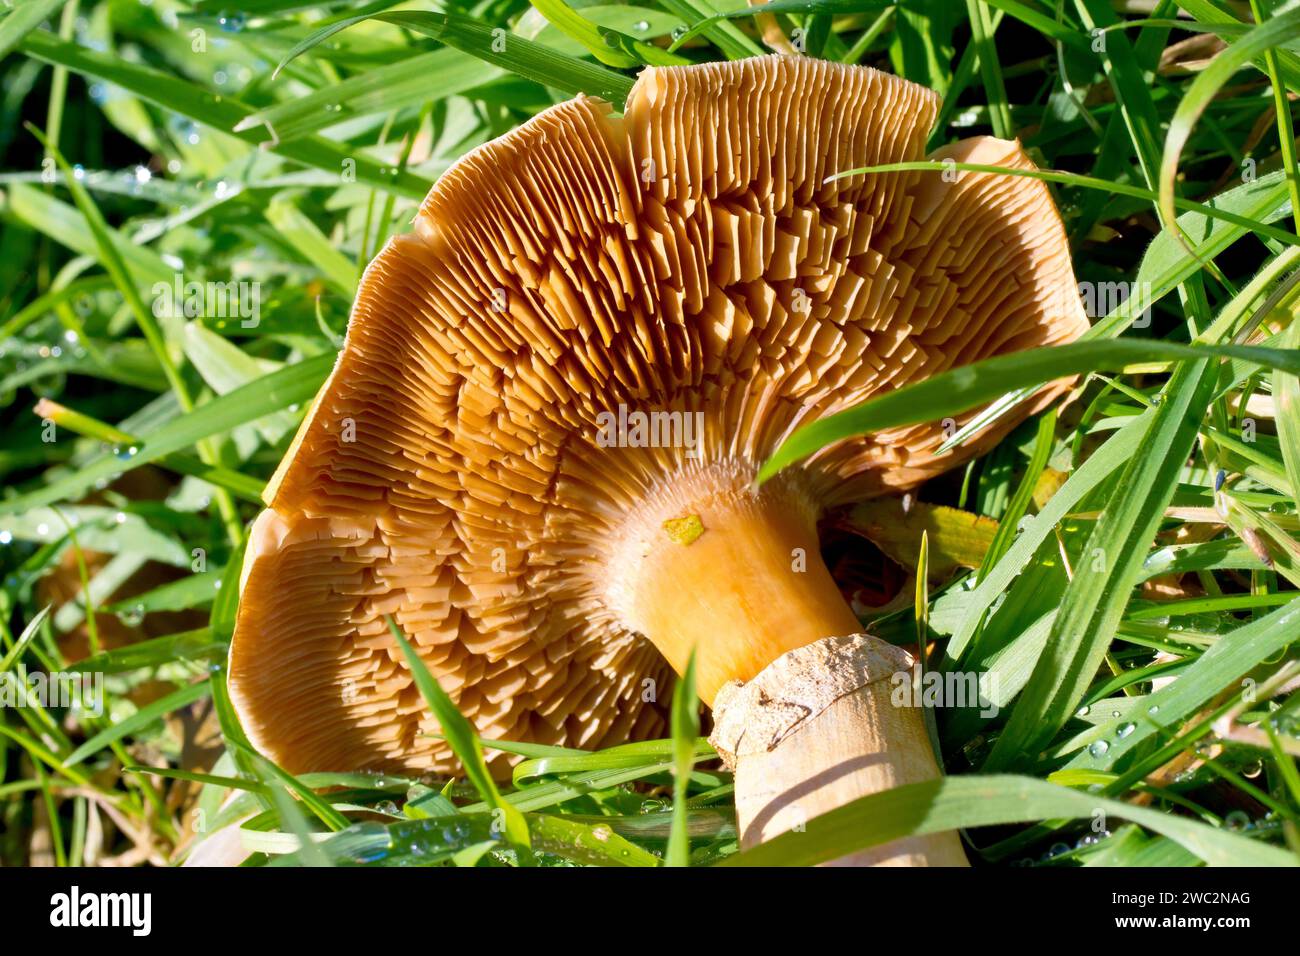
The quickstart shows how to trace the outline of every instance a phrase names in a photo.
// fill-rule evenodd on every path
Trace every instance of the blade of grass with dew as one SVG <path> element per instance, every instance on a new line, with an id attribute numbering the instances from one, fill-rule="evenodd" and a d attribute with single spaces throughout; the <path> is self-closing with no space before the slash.
<path id="1" fill-rule="evenodd" d="M 290 795 L 290 791 L 283 785 L 269 787 L 272 800 L 279 816 L 282 828 L 286 829 L 296 837 L 299 843 L 298 860 L 302 865 L 312 867 L 330 867 L 334 863 L 321 848 L 296 802 Z M 259 759 L 254 761 L 266 776 L 275 776 L 275 770 L 266 761 Z M 339 818 L 345 825 L 336 829 L 346 829 L 346 819 L 340 815 Z"/>
<path id="2" fill-rule="evenodd" d="M 389 113 L 466 93 L 507 75 L 504 71 L 458 50 L 447 48 L 421 54 L 357 74 L 303 96 L 290 98 L 252 113 L 235 125 L 238 132 L 262 128 L 274 129 L 282 144 L 333 126 L 347 119 Z M 430 89 L 429 76 L 438 76 L 437 89 Z"/>
<path id="3" fill-rule="evenodd" d="M 365 20 L 377 20 L 393 24 L 439 41 L 509 71 L 571 94 L 585 93 L 617 103 L 625 102 L 633 81 L 611 70 L 583 61 L 492 27 L 487 24 L 459 14 L 408 11 L 351 17 L 318 31 L 294 47 L 279 64 L 277 71 L 297 57 L 336 33 Z"/>
<path id="4" fill-rule="evenodd" d="M 1294 855 L 1248 838 L 1157 810 L 1100 797 L 1031 778 L 1006 775 L 947 777 L 869 795 L 809 821 L 804 832 L 789 832 L 722 862 L 722 866 L 807 866 L 908 836 L 1053 818 L 1089 818 L 1099 810 L 1109 817 L 1128 820 L 1174 841 L 1212 866 L 1297 866 Z"/>
<path id="5" fill-rule="evenodd" d="M 1080 752 L 1065 765 L 1070 769 L 1109 770 L 1119 765 L 1126 756 L 1156 735 L 1159 729 L 1177 727 L 1180 722 L 1191 718 L 1214 699 L 1226 687 L 1230 687 L 1257 666 L 1274 657 L 1296 641 L 1300 630 L 1300 601 L 1293 601 L 1263 617 L 1242 626 L 1216 642 L 1196 659 L 1177 679 L 1152 692 L 1146 697 L 1144 712 L 1133 731 L 1123 736 L 1112 734 L 1107 748 L 1101 753 Z M 1122 720 L 1112 720 L 1117 726 Z"/>
<path id="6" fill-rule="evenodd" d="M 675 756 L 672 741 L 664 741 L 664 746 L 649 750 L 631 751 L 620 753 L 608 750 L 591 753 L 580 751 L 570 751 L 557 755 L 538 756 L 520 763 L 513 769 L 512 780 L 516 787 L 521 787 L 529 781 L 542 776 L 582 773 L 587 771 L 637 767 Z M 693 741 L 690 757 L 692 763 L 713 755 L 712 749 L 703 738 Z M 492 749 L 499 749 L 516 753 L 524 752 L 525 748 L 518 745 L 503 745 L 485 744 Z"/>
<path id="7" fill-rule="evenodd" d="M 418 201 L 423 199 L 432 183 L 408 172 L 393 177 L 382 165 L 350 148 L 316 137 L 304 137 L 280 144 L 274 135 L 264 140 L 260 130 L 232 130 L 254 110 L 236 100 L 211 93 L 176 76 L 70 43 L 65 43 L 36 30 L 23 40 L 20 49 L 33 58 L 120 86 L 141 99 L 238 138 L 290 160 L 337 176 L 347 160 L 354 162 L 357 181 L 387 192 L 393 192 Z"/>
<path id="8" fill-rule="evenodd" d="M 42 398 L 33 409 L 35 415 L 75 434 L 101 441 L 122 450 L 122 454 L 130 454 L 130 448 L 140 445 L 137 437 L 82 413 Z M 183 475 L 189 475 L 226 489 L 236 496 L 251 502 L 259 502 L 264 482 L 220 466 L 210 466 L 198 459 L 180 452 L 162 456 L 156 460 L 159 466 Z"/>
<path id="9" fill-rule="evenodd" d="M 122 769 L 127 773 L 137 773 L 169 779 L 179 780 L 230 789 L 258 793 L 270 797 L 271 789 L 267 784 L 238 777 L 229 777 L 170 768 L 160 768 L 145 766 L 129 766 Z"/>
<path id="10" fill-rule="evenodd" d="M 183 662 L 205 662 L 222 657 L 228 648 L 226 643 L 212 640 L 210 628 L 205 627 L 134 643 L 124 647 L 106 651 L 69 664 L 66 669 L 75 672 L 99 672 L 113 674 Z"/>
<path id="11" fill-rule="evenodd" d="M 615 68 L 638 68 L 645 65 L 659 66 L 684 65 L 691 61 L 608 27 L 599 27 L 562 0 L 530 0 L 532 6 L 563 33 L 577 41 L 600 62 Z"/>
<path id="12" fill-rule="evenodd" d="M 89 224 L 76 206 L 70 205 L 25 184 L 15 183 L 7 191 L 5 209 L 22 221 L 66 248 L 93 259 L 99 259 L 99 251 Z M 117 246 L 120 257 L 128 264 L 130 272 L 140 282 L 148 284 L 159 281 L 171 281 L 175 273 L 153 249 L 127 240 L 114 229 L 109 235 Z M 112 277 L 103 277 L 103 281 L 111 285 Z M 6 326 L 5 333 L 10 334 L 17 331 Z"/>
<path id="13" fill-rule="evenodd" d="M 769 52 L 734 24 L 725 19 L 712 18 L 712 14 L 718 13 L 716 0 L 662 0 L 661 6 L 678 17 L 686 24 L 700 24 L 699 35 L 715 45 L 728 60 L 735 60 L 764 55 Z M 674 40 L 680 40 L 669 45 L 669 52 L 674 52 L 686 40 L 685 35 L 674 34 Z M 700 22 L 705 20 L 711 20 L 706 25 Z"/>
<path id="14" fill-rule="evenodd" d="M 1108 502 L 1084 547 L 1083 558 L 1076 566 L 1042 653 L 984 767 L 989 770 L 1003 769 L 1039 753 L 1075 710 L 1106 653 L 1182 469 L 1195 444 L 1200 424 L 1213 392 L 1216 377 L 1209 361 L 1182 364 L 1168 382 L 1143 439 L 1143 454 L 1128 462 L 1118 482 L 1127 493 Z"/>
<path id="15" fill-rule="evenodd" d="M 292 791 L 305 806 L 329 829 L 336 832 L 346 829 L 349 825 L 347 818 L 319 796 L 307 785 L 256 751 L 246 740 L 231 740 L 227 742 L 244 757 L 256 778 L 265 783 L 273 783 L 279 786 L 271 786 L 272 793 L 283 788 Z"/>
<path id="16" fill-rule="evenodd" d="M 460 712 L 450 697 L 433 676 L 391 616 L 385 616 L 388 629 L 398 643 L 415 683 L 467 776 L 487 805 L 500 816 L 506 838 L 519 849 L 526 851 L 529 845 L 527 824 L 520 812 L 503 798 L 488 769 L 477 733 L 472 725 Z"/>
<path id="17" fill-rule="evenodd" d="M 96 458 L 76 472 L 59 478 L 24 495 L 0 501 L 0 514 L 14 514 L 34 507 L 80 496 L 102 479 L 110 479 L 168 454 L 188 448 L 201 440 L 284 409 L 292 404 L 308 401 L 313 397 L 335 362 L 335 355 L 320 355 L 287 367 L 204 404 L 142 436 L 137 453 L 125 461 L 112 454 Z"/>
<path id="18" fill-rule="evenodd" d="M 984 360 L 943 372 L 929 379 L 888 392 L 849 409 L 804 425 L 787 438 L 763 465 L 757 479 L 763 483 L 782 469 L 838 441 L 898 426 L 942 421 L 998 398 L 1009 391 L 1095 371 L 1123 369 L 1126 365 L 1149 360 L 1202 361 L 1212 358 L 1234 358 L 1287 370 L 1300 368 L 1300 353 L 1270 348 L 1202 344 L 1193 346 L 1155 340 L 1113 339 L 1039 348 Z"/>
<path id="19" fill-rule="evenodd" d="M 699 711 L 695 682 L 695 656 L 693 650 L 683 674 L 675 686 L 671 712 L 671 726 L 674 760 L 672 826 L 665 859 L 666 865 L 676 867 L 689 866 L 690 846 L 687 825 L 687 793 L 695 758 L 696 742 L 699 732 Z"/>
<path id="20" fill-rule="evenodd" d="M 207 696 L 209 692 L 208 683 L 200 681 L 186 686 L 143 707 L 130 716 L 117 722 L 85 742 L 64 760 L 64 767 L 74 767 L 112 743 L 132 734 L 168 714 Z"/>

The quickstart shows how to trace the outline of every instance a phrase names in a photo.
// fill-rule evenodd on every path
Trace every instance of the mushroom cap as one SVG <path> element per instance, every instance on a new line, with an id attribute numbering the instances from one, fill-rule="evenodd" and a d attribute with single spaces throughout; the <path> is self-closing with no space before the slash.
<path id="1" fill-rule="evenodd" d="M 827 179 L 847 169 L 921 159 L 939 99 L 923 87 L 875 70 L 798 57 L 770 56 L 734 62 L 644 70 L 619 118 L 601 101 L 579 95 L 461 158 L 431 189 L 409 234 L 391 240 L 365 272 L 342 353 L 272 483 L 249 540 L 229 670 L 231 696 L 253 743 L 291 771 L 376 769 L 415 772 L 450 770 L 455 762 L 384 624 L 391 613 L 454 701 L 485 737 L 590 748 L 661 733 L 670 672 L 651 643 L 625 626 L 608 597 L 607 558 L 629 512 L 685 474 L 722 473 L 741 485 L 794 428 L 893 388 L 993 355 L 1073 340 L 1087 328 L 1059 215 L 1043 182 L 975 173 L 898 172 Z M 826 448 L 790 470 L 817 510 L 914 485 L 989 446 L 1066 386 L 1056 382 L 967 446 L 939 457 L 944 422 L 894 429 Z M 704 425 L 698 447 L 603 447 L 599 430 L 619 410 L 683 412 Z M 982 137 L 944 148 L 938 157 L 1032 169 L 1018 143 Z"/>

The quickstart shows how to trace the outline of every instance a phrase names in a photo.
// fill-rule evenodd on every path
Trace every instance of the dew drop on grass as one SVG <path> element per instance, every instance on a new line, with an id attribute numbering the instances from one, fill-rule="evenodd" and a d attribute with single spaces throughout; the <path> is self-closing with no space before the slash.
<path id="1" fill-rule="evenodd" d="M 139 452 L 138 446 L 133 445 L 123 445 L 114 447 L 113 454 L 120 460 L 129 460 L 135 457 Z"/>
<path id="2" fill-rule="evenodd" d="M 650 26 L 649 22 L 645 20 L 641 20 L 634 24 L 634 28 L 639 32 L 645 32 L 649 30 Z"/>
<path id="3" fill-rule="evenodd" d="M 1258 777 L 1262 774 L 1263 766 L 1261 761 L 1256 760 L 1246 765 L 1242 769 L 1243 775 L 1249 778 L 1253 779 Z"/>
<path id="4" fill-rule="evenodd" d="M 1094 757 L 1103 757 L 1109 750 L 1109 744 L 1103 740 L 1098 740 L 1091 744 L 1089 748 L 1089 753 Z"/>
<path id="5" fill-rule="evenodd" d="M 1090 711 L 1090 706 L 1084 705 L 1079 708 L 1076 712 L 1076 716 L 1081 718 L 1087 716 Z"/>
<path id="6" fill-rule="evenodd" d="M 377 810 L 383 814 L 392 815 L 397 815 L 399 809 L 393 801 L 383 801 L 377 805 Z"/>
<path id="7" fill-rule="evenodd" d="M 1135 729 L 1135 724 L 1131 722 L 1127 722 L 1117 727 L 1117 737 L 1121 739 L 1125 738 L 1131 735 Z"/>
<path id="8" fill-rule="evenodd" d="M 1149 707 L 1147 713 L 1153 716 L 1159 712 L 1159 705 L 1154 704 Z"/>
<path id="9" fill-rule="evenodd" d="M 246 21 L 245 13 L 239 12 L 223 12 L 218 17 L 218 25 L 223 31 L 230 32 L 239 32 L 244 28 Z"/>
<path id="10" fill-rule="evenodd" d="M 136 627 L 142 622 L 145 616 L 145 611 L 143 605 L 137 604 L 118 612 L 117 616 L 121 623 L 128 627 Z"/>
<path id="11" fill-rule="evenodd" d="M 1251 825 L 1250 817 L 1243 811 L 1239 810 L 1235 810 L 1228 813 L 1224 819 L 1225 825 L 1228 829 L 1238 831 L 1249 829 Z"/>

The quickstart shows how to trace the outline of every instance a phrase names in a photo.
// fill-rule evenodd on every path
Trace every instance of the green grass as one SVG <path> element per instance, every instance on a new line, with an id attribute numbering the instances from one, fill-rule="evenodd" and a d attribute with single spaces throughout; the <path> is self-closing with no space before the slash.
<path id="1" fill-rule="evenodd" d="M 224 683 L 245 535 L 260 493 L 335 358 L 361 271 L 454 159 L 576 92 L 622 100 L 640 66 L 744 57 L 765 52 L 750 9 L 724 0 L 648 0 L 644 5 L 513 0 L 397 6 L 270 0 L 20 0 L 0 17 L 0 431 L 0 574 L 0 676 L 62 671 L 105 675 L 106 712 L 29 705 L 0 708 L 0 863 L 174 863 L 223 827 L 241 827 L 255 865 L 636 865 L 815 862 L 908 834 L 962 827 L 977 865 L 1111 866 L 1300 863 L 1300 663 L 1300 404 L 1300 198 L 1292 99 L 1300 90 L 1300 9 L 1271 0 L 1160 2 L 1140 18 L 1105 0 L 779 0 L 763 9 L 813 57 L 883 67 L 945 94 L 932 146 L 979 133 L 1021 137 L 1061 206 L 1081 282 L 1134 282 L 1133 297 L 1098 311 L 1084 343 L 971 365 L 808 426 L 779 451 L 766 474 L 837 439 L 990 404 L 979 424 L 996 419 L 1042 381 L 1079 373 L 1070 404 L 1021 426 L 985 458 L 916 492 L 920 501 L 959 506 L 1000 522 L 984 559 L 870 619 L 877 634 L 910 645 L 920 629 L 936 642 L 927 667 L 982 672 L 999 713 L 933 711 L 946 780 L 870 796 L 755 850 L 739 855 L 729 777 L 702 739 L 691 682 L 681 683 L 671 708 L 672 737 L 590 752 L 479 738 L 421 666 L 413 672 L 469 779 L 286 773 L 255 752 L 239 726 Z M 248 329 L 236 318 L 157 319 L 146 295 L 182 270 L 187 280 L 261 282 L 261 323 Z M 512 781 L 493 782 L 484 755 L 516 754 Z M 921 564 L 948 550 L 941 521 L 930 526 Z M 1171 62 L 1176 42 L 1218 42 Z"/>

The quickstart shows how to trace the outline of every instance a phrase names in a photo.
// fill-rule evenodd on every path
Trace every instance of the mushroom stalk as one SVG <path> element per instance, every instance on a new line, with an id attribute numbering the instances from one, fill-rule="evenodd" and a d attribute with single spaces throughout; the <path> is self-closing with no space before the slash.
<path id="1" fill-rule="evenodd" d="M 932 754 L 919 708 L 896 706 L 892 700 L 893 674 L 910 671 L 912 657 L 899 648 L 863 633 L 825 639 L 786 653 L 748 683 L 731 682 L 721 689 L 714 703 L 715 728 L 710 740 L 735 774 L 735 798 L 742 848 L 748 848 L 788 831 L 801 831 L 809 820 L 863 796 L 938 777 L 940 773 Z M 830 866 L 968 866 L 955 830 L 901 839 L 837 858 Z"/>
<path id="2" fill-rule="evenodd" d="M 630 573 L 633 586 L 613 591 L 627 625 L 647 636 L 680 674 L 694 649 L 698 695 L 714 708 L 716 746 L 736 775 L 736 801 L 743 845 L 751 846 L 861 796 L 940 775 L 918 709 L 892 704 L 892 675 L 911 672 L 912 658 L 900 649 L 859 632 L 862 626 L 845 602 L 819 554 L 814 500 L 795 478 L 781 477 L 755 491 L 743 473 L 714 468 L 687 475 L 635 517 L 615 579 Z M 966 865 L 955 833 L 906 840 L 845 859 L 849 864 Z"/>

